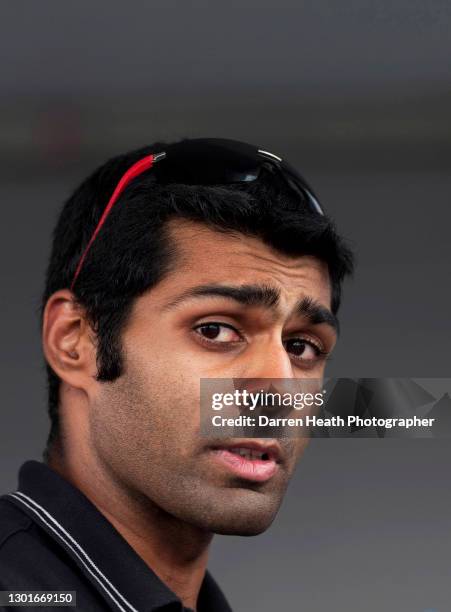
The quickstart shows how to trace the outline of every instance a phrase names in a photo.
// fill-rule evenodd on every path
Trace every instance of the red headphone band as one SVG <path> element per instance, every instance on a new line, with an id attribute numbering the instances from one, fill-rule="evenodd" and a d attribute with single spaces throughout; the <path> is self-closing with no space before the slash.
<path id="1" fill-rule="evenodd" d="M 108 203 L 105 208 L 97 225 L 79 261 L 71 284 L 69 289 L 72 291 L 80 272 L 86 257 L 90 249 L 100 230 L 117 200 L 129 183 L 135 178 L 147 170 L 151 168 L 156 158 L 160 158 L 160 155 L 149 155 L 134 163 L 123 175 L 117 185 Z"/>

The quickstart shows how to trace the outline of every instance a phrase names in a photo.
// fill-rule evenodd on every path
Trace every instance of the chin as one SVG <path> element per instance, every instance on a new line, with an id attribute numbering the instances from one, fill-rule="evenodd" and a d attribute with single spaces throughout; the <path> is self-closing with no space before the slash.
<path id="1" fill-rule="evenodd" d="M 271 525 L 276 517 L 279 504 L 276 505 L 272 503 L 262 504 L 251 503 L 248 499 L 246 504 L 224 504 L 220 514 L 208 516 L 208 530 L 213 533 L 220 535 L 251 536 L 259 535 L 268 529 Z"/>
<path id="2" fill-rule="evenodd" d="M 205 486 L 204 481 L 200 486 L 198 482 L 189 488 L 185 486 L 182 497 L 179 486 L 176 491 L 177 495 L 167 497 L 167 488 L 165 492 L 164 504 L 160 498 L 159 504 L 162 509 L 170 515 L 204 532 L 223 535 L 248 536 L 253 536 L 261 534 L 271 526 L 278 512 L 284 496 L 285 488 L 280 486 L 275 490 L 265 491 L 255 485 L 253 489 L 248 486 Z"/>
<path id="3" fill-rule="evenodd" d="M 269 528 L 273 521 L 257 522 L 257 521 L 245 523 L 241 522 L 239 519 L 229 524 L 223 524 L 215 526 L 214 525 L 210 532 L 220 535 L 247 536 L 247 537 L 256 536 L 264 532 Z"/>

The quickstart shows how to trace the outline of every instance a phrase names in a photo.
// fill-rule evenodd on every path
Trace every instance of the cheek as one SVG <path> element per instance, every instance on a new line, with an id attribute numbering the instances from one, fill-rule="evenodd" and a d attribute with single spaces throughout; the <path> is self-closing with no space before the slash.
<path id="1" fill-rule="evenodd" d="M 146 464 L 172 464 L 185 456 L 189 456 L 198 441 L 199 421 L 199 377 L 191 371 L 186 373 L 182 367 L 174 367 L 170 361 L 158 357 L 143 359 L 143 354 L 135 354 L 133 360 L 128 358 L 124 375 L 114 382 L 104 387 L 94 411 L 92 421 L 93 438 L 96 444 L 108 458 L 110 462 L 120 463 L 135 472 L 144 469 Z"/>
<path id="2" fill-rule="evenodd" d="M 128 361 L 128 373 L 131 383 L 148 402 L 152 416 L 165 431 L 174 431 L 190 433 L 199 431 L 200 417 L 200 378 L 208 376 L 208 366 L 211 360 L 211 356 L 200 350 L 189 338 L 176 335 L 175 338 L 167 334 L 170 339 L 161 347 L 152 352 L 140 345 Z"/>

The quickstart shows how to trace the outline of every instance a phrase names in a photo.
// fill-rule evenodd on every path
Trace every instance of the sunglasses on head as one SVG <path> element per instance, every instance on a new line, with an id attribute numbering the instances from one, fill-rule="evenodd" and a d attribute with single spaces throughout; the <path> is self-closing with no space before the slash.
<path id="1" fill-rule="evenodd" d="M 208 185 L 229 184 L 255 181 L 259 176 L 262 168 L 269 166 L 279 174 L 288 186 L 313 213 L 323 215 L 323 210 L 312 190 L 300 174 L 286 162 L 274 154 L 246 143 L 227 139 L 201 138 L 203 139 L 188 139 L 167 146 L 164 151 L 146 156 L 135 163 L 126 171 L 119 181 L 78 263 L 70 288 L 72 291 L 87 255 L 102 226 L 119 197 L 131 181 L 146 171 L 151 169 L 157 183 L 164 184 Z"/>

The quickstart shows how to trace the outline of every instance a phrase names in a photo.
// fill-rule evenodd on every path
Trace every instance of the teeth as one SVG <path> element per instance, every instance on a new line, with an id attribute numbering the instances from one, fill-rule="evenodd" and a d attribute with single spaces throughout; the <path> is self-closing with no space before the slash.
<path id="1" fill-rule="evenodd" d="M 233 448 L 229 449 L 231 453 L 237 454 L 247 459 L 254 460 L 268 459 L 268 454 L 257 451 L 252 449 L 244 448 L 236 447 L 238 448 Z"/>

